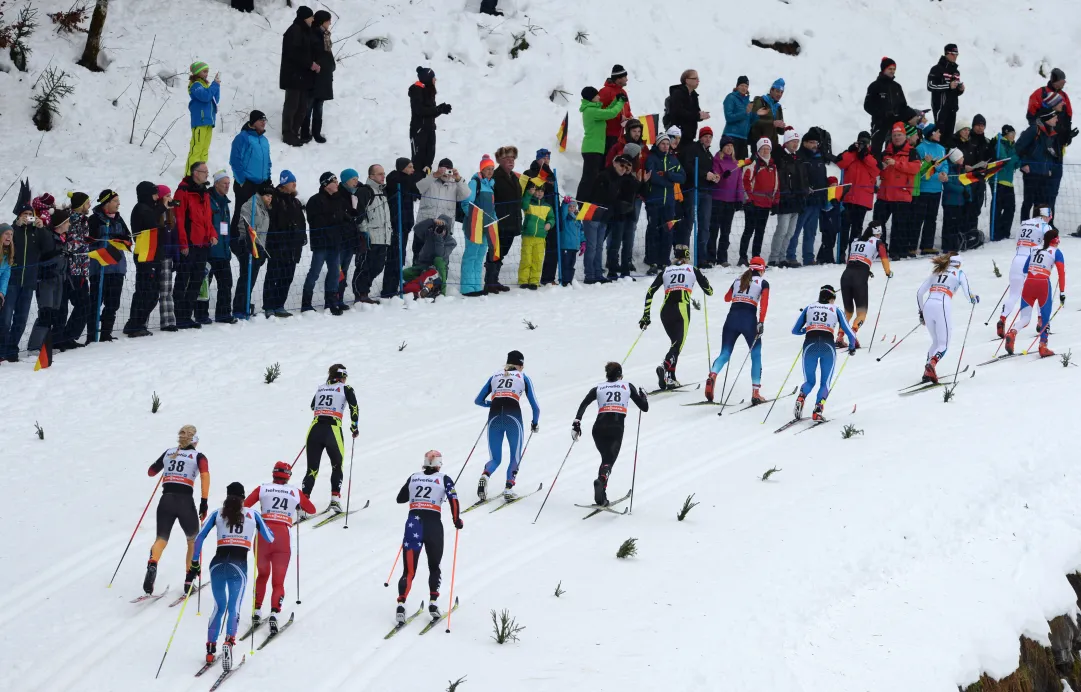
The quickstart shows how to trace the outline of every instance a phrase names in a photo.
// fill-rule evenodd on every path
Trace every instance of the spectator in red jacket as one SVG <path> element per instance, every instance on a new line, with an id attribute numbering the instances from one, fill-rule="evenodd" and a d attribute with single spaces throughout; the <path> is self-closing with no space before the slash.
<path id="1" fill-rule="evenodd" d="M 747 198 L 745 209 L 746 225 L 740 241 L 740 266 L 748 266 L 748 245 L 753 233 L 752 256 L 760 256 L 764 237 L 765 227 L 772 209 L 778 200 L 779 181 L 776 165 L 771 159 L 772 144 L 768 138 L 764 137 L 757 141 L 757 152 L 754 162 L 743 169 L 743 185 Z"/>
<path id="2" fill-rule="evenodd" d="M 624 100 L 624 105 L 620 116 L 613 118 L 606 123 L 606 130 L 605 151 L 609 151 L 618 139 L 622 131 L 624 122 L 633 118 L 627 94 L 624 88 L 628 82 L 628 74 L 622 65 L 617 64 L 612 67 L 612 73 L 598 93 L 601 100 L 602 107 L 607 107 L 614 101 L 617 96 L 622 96 Z"/>
<path id="3" fill-rule="evenodd" d="M 209 257 L 209 248 L 218 243 L 218 235 L 213 223 L 213 213 L 210 200 L 210 188 L 207 183 L 209 172 L 206 162 L 198 161 L 192 164 L 190 175 L 181 181 L 174 197 L 177 203 L 176 215 L 181 257 L 176 272 L 174 294 L 176 324 L 179 329 L 202 328 L 193 318 L 195 304 Z"/>
<path id="4" fill-rule="evenodd" d="M 861 235 L 864 225 L 865 216 L 874 206 L 875 185 L 880 173 L 879 165 L 871 150 L 871 136 L 869 132 L 861 131 L 856 140 L 841 156 L 837 162 L 838 167 L 844 171 L 844 181 L 846 185 L 844 196 L 844 211 L 842 216 L 840 244 L 843 252 L 847 252 L 848 245 L 854 237 Z"/>
<path id="5" fill-rule="evenodd" d="M 1027 120 L 1030 125 L 1034 123 L 1037 114 L 1042 107 L 1065 113 L 1072 121 L 1072 106 L 1068 94 L 1063 91 L 1066 81 L 1064 72 L 1058 68 L 1054 68 L 1046 86 L 1036 89 L 1029 97 L 1026 115 Z"/>
<path id="6" fill-rule="evenodd" d="M 915 256 L 915 245 L 910 235 L 913 217 L 912 206 L 912 192 L 915 176 L 919 173 L 921 166 L 919 155 L 909 144 L 904 122 L 897 122 L 891 127 L 890 143 L 883 148 L 880 165 L 882 182 L 878 192 L 878 200 L 874 209 L 874 219 L 884 225 L 892 216 L 893 222 L 889 237 L 891 258 L 896 259 L 905 254 Z"/>

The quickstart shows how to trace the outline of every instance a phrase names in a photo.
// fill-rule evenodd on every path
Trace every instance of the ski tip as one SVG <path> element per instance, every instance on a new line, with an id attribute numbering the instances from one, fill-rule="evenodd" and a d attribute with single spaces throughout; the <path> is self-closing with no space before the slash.
<path id="1" fill-rule="evenodd" d="M 369 507 L 370 504 L 370 500 L 371 499 L 367 500 L 365 504 L 361 509 L 365 509 Z"/>

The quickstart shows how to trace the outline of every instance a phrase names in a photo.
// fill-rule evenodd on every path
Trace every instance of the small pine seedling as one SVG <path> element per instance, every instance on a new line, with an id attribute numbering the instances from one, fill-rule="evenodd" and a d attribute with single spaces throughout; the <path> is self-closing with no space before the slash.
<path id="1" fill-rule="evenodd" d="M 161 401 L 155 391 L 152 396 L 152 413 L 157 413 L 161 405 Z"/>
<path id="2" fill-rule="evenodd" d="M 531 46 L 525 36 L 525 31 L 517 34 L 512 34 L 513 45 L 510 51 L 510 55 L 512 59 L 516 59 L 520 52 L 528 49 Z"/>
<path id="3" fill-rule="evenodd" d="M 998 263 L 993 260 L 993 268 L 994 274 L 996 278 L 1001 278 L 1001 272 L 997 265 L 997 264 Z"/>
<path id="4" fill-rule="evenodd" d="M 280 376 L 281 372 L 280 364 L 276 361 L 272 366 L 268 366 L 265 371 L 265 383 L 269 384 L 272 383 Z"/>
<path id="5" fill-rule="evenodd" d="M 529 330 L 533 330 L 537 329 L 537 326 L 529 320 L 527 319 L 523 319 L 523 323 L 526 327 Z"/>
<path id="6" fill-rule="evenodd" d="M 45 435 L 43 429 L 37 421 L 35 423 L 36 433 L 40 440 L 44 440 Z"/>
<path id="7" fill-rule="evenodd" d="M 683 521 L 690 511 L 692 509 L 700 503 L 696 502 L 692 502 L 694 495 L 692 492 L 685 500 L 680 511 L 677 514 L 677 521 Z"/>
<path id="8" fill-rule="evenodd" d="M 841 434 L 843 439 L 849 439 L 857 435 L 861 435 L 865 432 L 861 429 L 857 429 L 854 425 L 850 424 L 846 424 L 843 429 Z"/>
<path id="9" fill-rule="evenodd" d="M 399 346 L 397 351 L 401 352 L 405 350 L 407 346 L 407 342 L 403 340 Z"/>
<path id="10" fill-rule="evenodd" d="M 766 471 L 760 478 L 761 481 L 768 481 L 771 476 L 782 471 L 783 470 L 777 467 L 773 467 Z"/>
<path id="11" fill-rule="evenodd" d="M 583 45 L 588 44 L 589 40 L 589 36 L 588 32 L 582 31 L 578 31 L 574 39 L 578 43 Z"/>
<path id="12" fill-rule="evenodd" d="M 505 609 L 498 614 L 494 609 L 491 612 L 494 633 L 492 637 L 498 644 L 503 644 L 509 641 L 518 641 L 517 633 L 526 628 L 517 624 L 516 619 L 511 616 L 508 610 Z"/>
<path id="13" fill-rule="evenodd" d="M 555 588 L 554 595 L 557 597 L 559 597 L 565 593 L 567 592 L 561 588 L 561 580 L 557 585 L 556 590 Z"/>
<path id="14" fill-rule="evenodd" d="M 637 555 L 637 538 L 632 537 L 625 540 L 618 549 L 616 555 L 617 558 L 623 559 Z"/>
<path id="15" fill-rule="evenodd" d="M 954 395 L 954 391 L 955 387 L 945 387 L 943 393 L 943 403 L 949 403 L 953 399 Z"/>
<path id="16" fill-rule="evenodd" d="M 453 682 L 448 681 L 448 687 L 446 692 L 456 692 L 459 685 L 463 684 L 466 680 L 466 676 L 463 676 L 457 680 Z"/>
<path id="17" fill-rule="evenodd" d="M 1062 363 L 1064 367 L 1069 367 L 1071 361 L 1072 353 L 1072 349 L 1060 354 L 1060 358 Z"/>

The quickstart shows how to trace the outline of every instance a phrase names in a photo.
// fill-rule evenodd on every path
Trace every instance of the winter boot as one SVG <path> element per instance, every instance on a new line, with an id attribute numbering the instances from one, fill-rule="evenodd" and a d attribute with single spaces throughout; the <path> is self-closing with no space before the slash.
<path id="1" fill-rule="evenodd" d="M 794 419 L 800 419 L 802 416 L 802 410 L 804 405 L 805 399 L 805 394 L 801 393 L 797 397 L 794 407 Z"/>
<path id="2" fill-rule="evenodd" d="M 764 403 L 768 400 L 762 396 L 760 390 L 760 386 L 753 386 L 752 390 L 751 405 L 754 406 Z"/>
<path id="3" fill-rule="evenodd" d="M 666 373 L 664 365 L 660 365 L 656 368 L 656 372 L 658 379 L 658 388 L 663 391 L 667 388 Z"/>
<path id="4" fill-rule="evenodd" d="M 146 594 L 149 595 L 153 593 L 157 569 L 157 563 L 153 560 L 149 560 L 147 566 L 143 584 L 143 589 Z"/>
<path id="5" fill-rule="evenodd" d="M 437 604 L 434 601 L 429 604 L 428 608 L 429 614 L 433 622 L 438 621 L 442 616 L 442 615 Z"/>
<path id="6" fill-rule="evenodd" d="M 716 377 L 716 373 L 710 372 L 707 378 L 705 390 L 706 401 L 713 402 L 714 398 L 714 390 Z"/>
<path id="7" fill-rule="evenodd" d="M 330 304 L 329 309 L 332 315 L 337 316 L 341 316 L 344 312 L 342 306 L 335 304 Z"/>
<path id="8" fill-rule="evenodd" d="M 1039 345 L 1039 354 L 1041 358 L 1043 358 L 1055 355 L 1053 351 L 1049 349 L 1047 343 L 1041 341 Z"/>
<path id="9" fill-rule="evenodd" d="M 325 293 L 324 298 L 324 306 L 329 309 L 333 315 L 338 316 L 344 313 L 340 307 L 340 302 L 336 293 Z"/>
<path id="10" fill-rule="evenodd" d="M 310 311 L 314 311 L 314 308 L 312 304 L 313 298 L 313 291 L 308 291 L 306 290 L 302 292 L 302 302 L 301 311 L 304 312 Z"/>
<path id="11" fill-rule="evenodd" d="M 217 656 L 216 651 L 217 651 L 216 642 L 207 642 L 206 647 L 206 657 L 205 659 L 207 664 L 212 664 L 216 660 Z"/>
<path id="12" fill-rule="evenodd" d="M 378 299 L 371 298 L 369 294 L 366 293 L 361 295 L 357 298 L 357 301 L 366 304 L 376 305 L 380 304 L 380 300 Z"/>
<path id="13" fill-rule="evenodd" d="M 233 647 L 235 643 L 235 636 L 227 636 L 223 644 L 222 651 L 222 666 L 224 671 L 229 671 L 232 669 L 233 657 Z"/>
<path id="14" fill-rule="evenodd" d="M 406 621 L 406 613 L 404 604 L 399 603 L 396 607 L 396 613 L 395 618 L 396 622 L 400 625 L 404 625 Z"/>
<path id="15" fill-rule="evenodd" d="M 102 318 L 99 337 L 99 341 L 106 342 L 114 340 L 112 335 L 115 319 Z"/>
<path id="16" fill-rule="evenodd" d="M 812 416 L 812 420 L 817 421 L 824 421 L 825 419 L 823 414 L 824 408 L 825 400 L 820 400 L 815 406 L 813 410 Z"/>
<path id="17" fill-rule="evenodd" d="M 593 481 L 594 493 L 594 503 L 598 506 L 608 506 L 608 501 L 606 495 L 605 479 L 598 478 Z"/>
<path id="18" fill-rule="evenodd" d="M 487 492 L 486 492 L 489 476 L 483 472 L 478 481 L 477 493 L 479 500 L 484 501 L 487 499 Z"/>
<path id="19" fill-rule="evenodd" d="M 1006 316 L 1001 316 L 997 323 L 996 328 L 997 335 L 1000 339 L 1005 337 L 1006 321 Z"/>
<path id="20" fill-rule="evenodd" d="M 327 511 L 333 512 L 335 514 L 340 514 L 343 510 L 340 501 L 340 493 L 332 493 L 331 500 Z"/>
<path id="21" fill-rule="evenodd" d="M 1005 349 L 1008 354 L 1014 354 L 1015 338 L 1016 340 L 1017 330 L 1012 328 L 1006 335 L 1005 340 Z"/>
<path id="22" fill-rule="evenodd" d="M 938 384 L 939 382 L 936 371 L 936 367 L 938 359 L 934 357 L 926 363 L 922 379 L 922 382 Z"/>
<path id="23" fill-rule="evenodd" d="M 274 635 L 278 634 L 279 629 L 277 617 L 278 613 L 276 611 L 272 611 L 269 617 L 268 622 L 268 626 L 270 634 Z"/>

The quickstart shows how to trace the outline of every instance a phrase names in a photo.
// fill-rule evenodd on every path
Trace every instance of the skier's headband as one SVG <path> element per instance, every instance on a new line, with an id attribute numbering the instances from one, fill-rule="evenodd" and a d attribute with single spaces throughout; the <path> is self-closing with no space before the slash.
<path id="1" fill-rule="evenodd" d="M 1052 218 L 1052 213 L 1050 208 L 1046 207 L 1041 207 L 1039 211 L 1039 215 L 1048 219 Z"/>
<path id="2" fill-rule="evenodd" d="M 825 285 L 820 288 L 821 292 L 827 293 L 834 298 L 836 295 L 836 290 L 830 285 Z"/>

